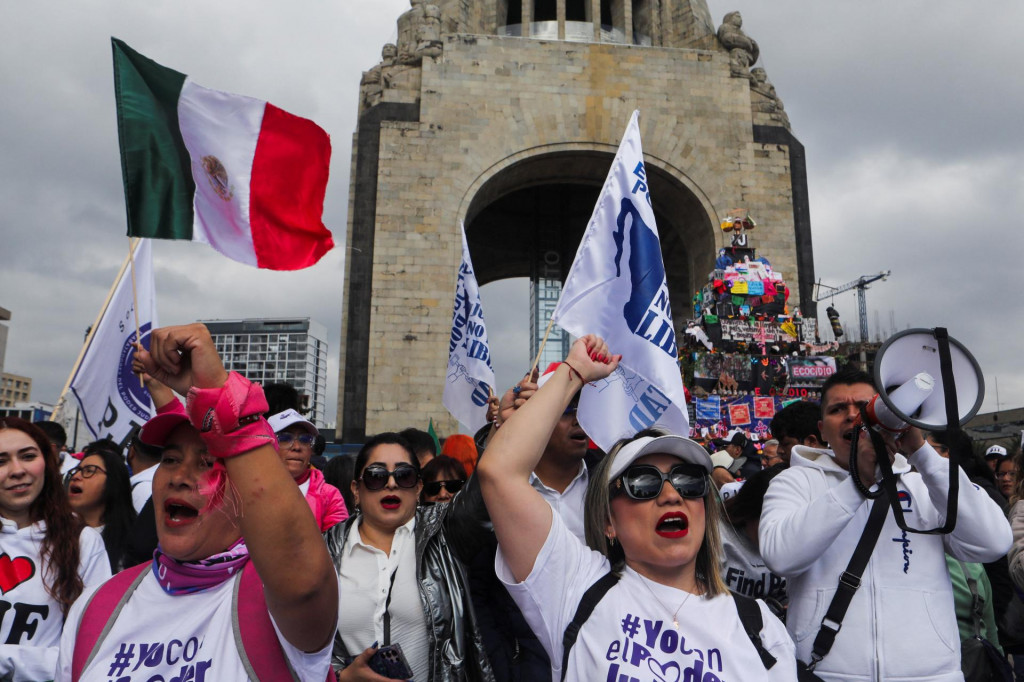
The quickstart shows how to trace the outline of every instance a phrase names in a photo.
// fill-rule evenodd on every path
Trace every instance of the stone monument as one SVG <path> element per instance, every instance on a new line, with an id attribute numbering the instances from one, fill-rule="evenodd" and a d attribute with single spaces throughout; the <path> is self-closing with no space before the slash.
<path id="1" fill-rule="evenodd" d="M 456 430 L 439 402 L 446 371 L 453 291 L 461 253 L 459 223 L 464 222 L 479 283 L 524 276 L 556 286 L 566 275 L 631 112 L 638 108 L 649 178 L 679 335 L 685 323 L 687 304 L 712 269 L 719 249 L 731 246 L 718 225 L 731 206 L 744 206 L 758 219 L 752 245 L 795 285 L 789 304 L 814 317 L 811 290 L 814 279 L 804 149 L 792 133 L 782 103 L 757 62 L 760 47 L 746 34 L 739 13 L 728 13 L 717 31 L 704 0 L 410 0 L 410 8 L 397 19 L 397 44 L 385 46 L 382 61 L 363 74 L 358 127 L 354 136 L 339 377 L 339 439 L 354 443 L 375 432 L 426 425 L 432 417 L 443 433 Z M 523 350 L 524 371 L 531 360 Z"/>

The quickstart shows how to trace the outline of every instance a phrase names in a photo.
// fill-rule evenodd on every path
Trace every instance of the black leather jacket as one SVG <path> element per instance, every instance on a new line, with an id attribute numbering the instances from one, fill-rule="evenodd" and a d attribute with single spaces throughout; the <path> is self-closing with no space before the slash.
<path id="1" fill-rule="evenodd" d="M 455 553 L 466 565 L 479 628 L 497 682 L 531 682 L 548 680 L 551 676 L 551 665 L 542 645 L 528 625 L 518 607 L 495 574 L 494 567 L 497 542 L 481 492 L 477 478 L 474 474 L 451 503 L 452 509 L 449 519 L 449 533 Z"/>
<path id="2" fill-rule="evenodd" d="M 429 651 L 429 679 L 420 682 L 494 682 L 494 676 L 481 639 L 471 601 L 464 567 L 456 557 L 448 543 L 447 532 L 449 504 L 421 506 L 417 509 L 414 531 L 419 589 L 430 644 Z M 347 537 L 362 517 L 357 514 L 344 523 L 336 525 L 324 534 L 330 554 L 339 573 L 343 547 Z M 357 652 L 348 652 L 336 633 L 331 663 L 336 671 L 343 669 Z"/>

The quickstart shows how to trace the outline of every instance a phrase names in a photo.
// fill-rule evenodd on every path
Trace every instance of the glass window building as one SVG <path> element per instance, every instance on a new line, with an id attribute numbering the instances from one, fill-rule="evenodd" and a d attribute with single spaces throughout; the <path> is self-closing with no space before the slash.
<path id="1" fill-rule="evenodd" d="M 326 327 L 308 318 L 280 318 L 204 321 L 214 339 L 215 345 L 228 371 L 237 371 L 248 379 L 262 384 L 287 383 L 298 390 L 307 412 L 305 416 L 319 428 L 325 427 L 325 408 L 327 361 Z"/>

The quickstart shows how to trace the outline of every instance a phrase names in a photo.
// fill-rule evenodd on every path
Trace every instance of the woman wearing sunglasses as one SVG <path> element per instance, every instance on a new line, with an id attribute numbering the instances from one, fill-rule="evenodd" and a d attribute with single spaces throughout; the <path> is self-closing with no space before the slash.
<path id="1" fill-rule="evenodd" d="M 352 487 L 356 502 L 356 514 L 345 523 L 333 527 L 325 536 L 339 576 L 344 609 L 340 609 L 333 661 L 341 682 L 386 682 L 387 678 L 375 672 L 377 646 L 399 645 L 416 682 L 489 682 L 494 680 L 475 622 L 463 567 L 452 553 L 446 534 L 450 505 L 417 506 L 422 485 L 419 463 L 408 442 L 396 433 L 383 433 L 369 439 L 356 457 Z"/>
<path id="2" fill-rule="evenodd" d="M 110 569 L 100 536 L 74 516 L 63 489 L 57 452 L 41 429 L 20 418 L 0 417 L 0 597 L 3 614 L 0 618 L 0 679 L 17 681 L 52 680 L 57 666 L 58 646 L 65 615 L 84 587 L 110 578 Z"/>
<path id="3" fill-rule="evenodd" d="M 794 647 L 784 627 L 761 602 L 757 603 L 763 623 L 759 642 L 777 661 L 768 670 L 741 623 L 734 600 L 718 574 L 721 550 L 718 533 L 719 505 L 709 480 L 710 460 L 703 448 L 686 438 L 647 431 L 617 443 L 589 478 L 585 527 L 589 548 L 574 536 L 529 483 L 529 478 L 562 411 L 585 384 L 607 377 L 619 363 L 599 337 L 586 336 L 578 340 L 554 376 L 495 432 L 477 471 L 499 544 L 496 570 L 549 654 L 555 679 L 584 681 L 633 679 L 695 680 L 796 680 Z M 601 580 L 607 588 L 579 629 L 574 643 L 566 650 L 563 640 L 586 593 Z"/>
<path id="4" fill-rule="evenodd" d="M 66 476 L 69 503 L 83 523 L 101 533 L 111 568 L 114 573 L 127 567 L 123 559 L 137 515 L 133 505 L 129 473 L 124 459 L 112 441 L 100 440 L 85 447 L 81 463 L 69 471 Z"/>
<path id="5" fill-rule="evenodd" d="M 322 472 L 311 466 L 311 460 L 318 431 L 314 425 L 292 408 L 269 417 L 268 423 L 274 430 L 278 440 L 279 454 L 285 466 L 307 501 L 322 532 L 347 519 L 349 515 L 344 499 L 339 490 L 325 481 Z"/>
<path id="6" fill-rule="evenodd" d="M 449 503 L 465 484 L 468 477 L 465 469 L 459 461 L 445 455 L 441 455 L 430 460 L 422 469 L 422 479 L 424 483 L 421 495 L 421 503 Z"/>

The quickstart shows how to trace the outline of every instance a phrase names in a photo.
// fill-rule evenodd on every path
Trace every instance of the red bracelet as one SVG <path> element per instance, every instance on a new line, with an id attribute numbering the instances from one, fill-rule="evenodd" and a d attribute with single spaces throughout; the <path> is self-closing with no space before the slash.
<path id="1" fill-rule="evenodd" d="M 576 370 L 571 364 L 566 361 L 562 361 L 564 362 L 560 363 L 566 365 L 570 370 L 570 371 L 578 377 L 583 385 L 587 383 L 582 376 L 579 371 Z"/>

